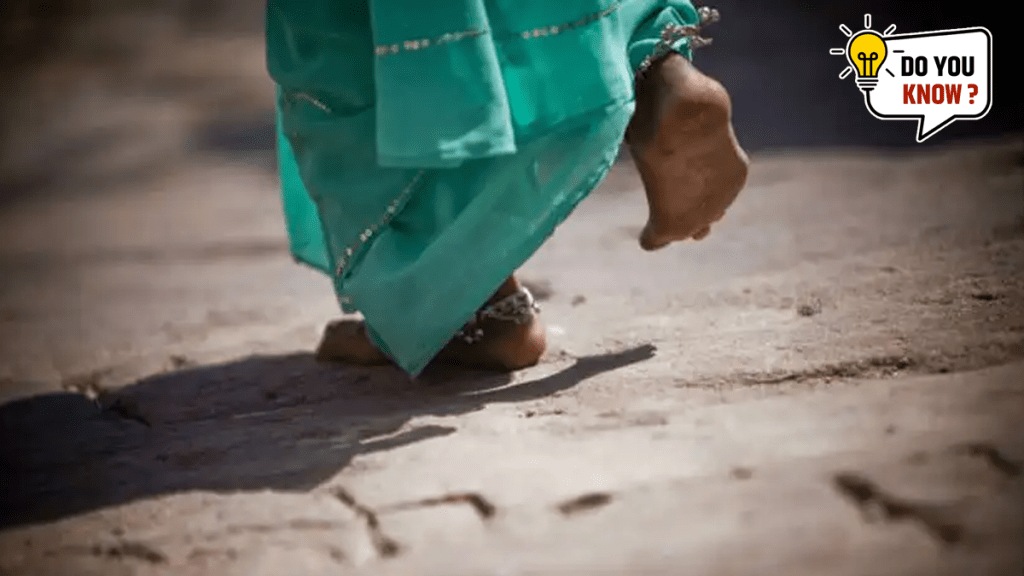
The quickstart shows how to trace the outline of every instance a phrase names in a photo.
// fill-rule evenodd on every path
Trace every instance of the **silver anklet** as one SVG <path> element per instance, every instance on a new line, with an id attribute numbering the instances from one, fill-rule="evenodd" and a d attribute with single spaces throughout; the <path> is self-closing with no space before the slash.
<path id="1" fill-rule="evenodd" d="M 701 31 L 704 26 L 720 21 L 720 15 L 717 9 L 701 6 L 698 10 L 700 21 L 697 25 L 689 25 L 667 24 L 662 30 L 660 38 L 651 54 L 644 59 L 636 72 L 636 77 L 643 77 L 653 65 L 671 53 L 676 42 L 684 38 L 690 38 L 690 48 L 693 50 L 705 47 L 712 43 L 711 39 L 700 36 Z"/>
<path id="2" fill-rule="evenodd" d="M 469 344 L 475 343 L 483 338 L 484 332 L 479 326 L 482 321 L 488 319 L 515 323 L 521 325 L 528 323 L 535 315 L 540 312 L 540 308 L 532 294 L 526 287 L 519 287 L 515 292 L 478 310 L 472 319 L 453 336 Z"/>

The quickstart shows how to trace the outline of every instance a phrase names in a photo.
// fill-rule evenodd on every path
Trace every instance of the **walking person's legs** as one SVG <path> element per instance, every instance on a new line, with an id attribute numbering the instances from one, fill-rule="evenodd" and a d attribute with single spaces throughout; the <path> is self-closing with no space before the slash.
<path id="1" fill-rule="evenodd" d="M 747 178 L 747 160 L 731 129 L 731 104 L 724 88 L 690 64 L 693 49 L 706 43 L 696 34 L 718 14 L 683 0 L 589 0 L 578 5 L 538 3 L 526 7 L 512 0 L 461 0 L 428 9 L 415 0 L 311 1 L 302 7 L 276 0 L 268 4 L 268 66 L 279 87 L 279 132 L 285 212 L 292 251 L 296 259 L 331 276 L 342 310 L 362 313 L 364 321 L 345 320 L 328 326 L 318 352 L 319 358 L 361 364 L 394 363 L 413 376 L 433 360 L 510 371 L 537 363 L 544 351 L 545 333 L 531 295 L 513 274 L 608 173 L 624 137 L 636 162 L 648 200 L 649 218 L 639 243 L 652 251 L 675 241 L 704 238 L 735 198 Z"/>
<path id="2" fill-rule="evenodd" d="M 747 156 L 738 144 L 732 129 L 730 98 L 721 84 L 697 70 L 685 57 L 672 53 L 655 65 L 637 84 L 637 106 L 626 137 L 641 175 L 649 208 L 649 220 L 640 239 L 641 246 L 648 250 L 658 249 L 672 242 L 691 238 L 699 240 L 708 235 L 711 225 L 720 220 L 745 183 L 748 169 Z M 437 355 L 440 361 L 477 368 L 514 370 L 537 364 L 545 349 L 545 331 L 534 309 L 525 308 L 516 316 L 505 318 L 484 317 L 470 324 Z M 343 321 L 328 327 L 318 353 L 321 358 L 359 364 L 384 364 L 389 361 L 371 342 L 360 322 Z M 513 275 L 506 280 L 481 311 L 502 300 L 528 294 Z"/>

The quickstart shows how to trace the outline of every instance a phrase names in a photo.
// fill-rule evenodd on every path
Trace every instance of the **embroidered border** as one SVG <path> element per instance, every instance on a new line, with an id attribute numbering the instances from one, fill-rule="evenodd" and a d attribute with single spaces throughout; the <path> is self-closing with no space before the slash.
<path id="1" fill-rule="evenodd" d="M 376 56 L 384 56 L 396 54 L 402 51 L 413 51 L 456 42 L 465 39 L 478 37 L 490 32 L 485 29 L 471 29 L 455 32 L 450 32 L 434 38 L 427 38 L 408 40 L 398 43 L 382 45 L 376 46 L 374 50 Z"/>
<path id="2" fill-rule="evenodd" d="M 563 32 L 586 26 L 609 16 L 618 10 L 623 2 L 619 0 L 603 10 L 589 14 L 577 20 L 557 25 L 541 27 L 516 33 L 514 33 L 524 39 L 553 36 Z"/>
<path id="3" fill-rule="evenodd" d="M 333 112 L 329 106 L 306 92 L 289 92 L 285 95 L 295 100 L 302 100 L 314 106 L 327 114 L 332 114 Z"/>
<path id="4" fill-rule="evenodd" d="M 378 45 L 374 48 L 375 55 L 381 57 L 395 54 L 405 51 L 414 51 L 434 47 L 484 35 L 491 31 L 486 29 L 471 29 L 455 32 L 450 32 L 434 38 L 411 39 L 398 43 Z M 516 36 L 526 39 L 538 38 L 552 36 L 567 31 L 586 26 L 609 16 L 618 10 L 622 5 L 622 0 L 618 0 L 602 11 L 589 14 L 574 21 L 555 25 L 539 27 L 509 34 L 512 38 Z"/>
<path id="5" fill-rule="evenodd" d="M 376 45 L 373 51 L 377 57 L 382 57 L 397 54 L 404 51 L 415 51 L 443 45 L 481 36 L 491 32 L 486 29 L 471 29 L 446 33 L 437 37 L 406 40 L 399 43 Z M 358 242 L 346 247 L 336 266 L 336 274 L 340 276 L 357 250 L 391 221 L 402 205 L 406 202 L 425 171 L 421 170 L 390 204 L 381 220 L 361 233 Z M 509 34 L 509 38 L 517 36 L 525 40 L 554 36 L 564 32 L 584 27 L 612 15 L 621 8 L 624 0 L 617 0 L 608 7 L 598 12 L 591 13 L 573 21 L 556 25 L 539 27 Z"/>
<path id="6" fill-rule="evenodd" d="M 367 242 L 384 227 L 388 225 L 401 208 L 407 201 L 415 188 L 425 174 L 426 170 L 419 170 L 401 192 L 388 206 L 384 214 L 379 221 L 361 232 L 358 241 L 345 248 L 336 265 L 336 275 L 340 277 L 356 251 Z"/>

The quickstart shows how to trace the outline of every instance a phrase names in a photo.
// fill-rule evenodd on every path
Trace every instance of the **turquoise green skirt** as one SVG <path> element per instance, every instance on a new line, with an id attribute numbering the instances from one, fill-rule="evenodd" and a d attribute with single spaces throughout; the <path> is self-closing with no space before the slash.
<path id="1" fill-rule="evenodd" d="M 268 70 L 278 87 L 279 162 L 287 230 L 294 258 L 331 276 L 342 309 L 362 313 L 372 340 L 407 373 L 416 376 L 509 275 L 522 265 L 606 174 L 615 160 L 634 105 L 634 71 L 653 52 L 666 24 L 698 25 L 698 11 L 685 0 L 268 0 L 267 29 Z M 670 48 L 691 58 L 688 38 L 673 39 Z"/>

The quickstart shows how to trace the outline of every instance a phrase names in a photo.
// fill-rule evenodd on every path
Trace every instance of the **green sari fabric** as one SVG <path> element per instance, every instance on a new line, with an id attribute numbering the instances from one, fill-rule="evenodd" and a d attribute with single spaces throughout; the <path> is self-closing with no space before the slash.
<path id="1" fill-rule="evenodd" d="M 267 68 L 278 86 L 278 149 L 286 225 L 294 258 L 331 276 L 343 310 L 362 313 L 372 340 L 407 373 L 416 376 L 509 275 L 525 262 L 606 174 L 615 159 L 633 108 L 634 70 L 651 54 L 666 24 L 698 25 L 699 14 L 687 0 L 445 0 L 269 0 L 267 16 Z M 673 49 L 690 58 L 689 39 L 674 40 Z"/>

